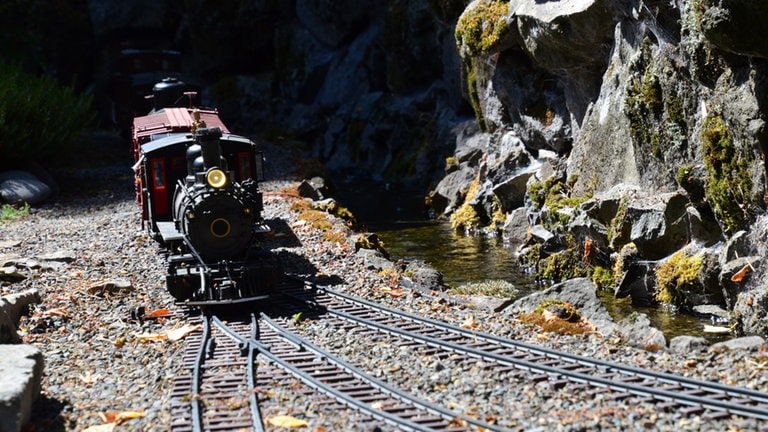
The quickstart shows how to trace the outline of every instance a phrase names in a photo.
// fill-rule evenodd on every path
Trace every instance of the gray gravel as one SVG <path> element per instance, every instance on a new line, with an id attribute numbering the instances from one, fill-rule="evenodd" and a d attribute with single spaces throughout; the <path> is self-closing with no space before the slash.
<path id="1" fill-rule="evenodd" d="M 57 172 L 63 192 L 53 202 L 34 209 L 29 216 L 0 226 L 0 239 L 9 241 L 0 252 L 33 259 L 58 252 L 69 258 L 54 266 L 19 269 L 25 280 L 1 283 L 2 294 L 36 288 L 43 298 L 22 321 L 20 331 L 24 342 L 38 346 L 45 353 L 46 371 L 41 398 L 36 405 L 31 430 L 79 431 L 105 423 L 102 417 L 121 412 L 140 412 L 143 416 L 125 420 L 114 429 L 121 431 L 168 431 L 170 422 L 169 393 L 185 341 L 168 341 L 155 336 L 184 325 L 184 317 L 174 316 L 141 322 L 131 319 L 131 308 L 141 305 L 151 311 L 173 307 L 171 297 L 164 291 L 164 268 L 153 241 L 143 232 L 134 200 L 128 148 L 115 152 L 113 141 L 101 140 L 94 144 L 100 152 L 102 168 Z M 297 200 L 285 192 L 295 189 L 297 178 L 291 173 L 290 149 L 266 146 L 269 182 L 266 186 L 266 219 L 275 224 L 284 220 L 295 238 L 279 234 L 271 241 L 289 270 L 329 282 L 342 280 L 337 289 L 376 300 L 410 311 L 460 324 L 472 316 L 478 330 L 598 358 L 768 391 L 768 347 L 757 350 L 705 349 L 682 356 L 666 351 L 649 352 L 627 346 L 620 338 L 595 335 L 564 336 L 542 333 L 514 318 L 405 290 L 405 296 L 395 297 L 382 287 L 391 287 L 391 278 L 367 267 L 356 255 L 352 242 L 330 243 L 310 224 L 297 220 L 291 205 Z M 464 363 L 424 356 L 388 343 L 355 340 L 355 333 L 342 334 L 320 321 L 303 321 L 299 329 L 319 345 L 338 347 L 337 354 L 428 400 L 441 401 L 461 412 L 477 415 L 517 430 L 760 430 L 765 427 L 753 421 L 738 419 L 714 422 L 695 417 L 683 418 L 674 412 L 660 412 L 651 405 L 612 401 L 604 392 L 586 398 L 511 376 L 489 376 L 480 362 Z M 357 430 L 354 423 L 345 422 L 344 413 L 318 412 L 282 391 L 273 393 L 285 398 L 285 413 L 308 420 L 311 430 Z M 331 217 L 334 229 L 354 237 L 343 221 Z"/>

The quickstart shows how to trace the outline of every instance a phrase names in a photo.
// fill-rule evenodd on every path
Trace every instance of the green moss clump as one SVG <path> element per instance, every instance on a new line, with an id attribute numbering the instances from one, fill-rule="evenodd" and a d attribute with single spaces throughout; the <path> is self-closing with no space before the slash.
<path id="1" fill-rule="evenodd" d="M 705 193 L 719 219 L 721 220 L 727 233 L 732 233 L 744 227 L 747 217 L 744 209 L 748 208 L 750 203 L 749 195 L 752 188 L 752 181 L 749 175 L 747 158 L 738 152 L 731 133 L 724 119 L 717 115 L 706 118 L 702 126 L 701 135 L 702 148 L 704 155 L 704 163 L 707 173 L 707 180 Z"/>
<path id="2" fill-rule="evenodd" d="M 556 281 L 566 280 L 581 277 L 587 277 L 589 273 L 588 269 L 579 252 L 577 247 L 573 247 L 551 255 L 541 260 L 537 274 L 540 278 Z"/>
<path id="3" fill-rule="evenodd" d="M 465 295 L 478 295 L 501 298 L 516 298 L 519 292 L 516 286 L 513 284 L 503 280 L 487 280 L 483 281 L 463 284 L 451 289 L 450 292 L 454 294 Z"/>
<path id="4" fill-rule="evenodd" d="M 488 0 L 476 3 L 473 7 L 467 8 L 459 18 L 455 31 L 456 44 L 460 47 L 465 46 L 471 55 L 486 54 L 492 51 L 505 36 L 510 31 L 505 17 L 508 10 L 508 1 Z"/>
<path id="5" fill-rule="evenodd" d="M 480 225 L 480 217 L 474 207 L 470 203 L 480 188 L 479 176 L 473 180 L 468 189 L 464 202 L 455 212 L 451 214 L 450 219 L 451 226 L 456 230 L 476 230 Z"/>
<path id="6" fill-rule="evenodd" d="M 655 297 L 659 302 L 677 305 L 683 305 L 688 302 L 684 291 L 694 288 L 698 282 L 699 273 L 702 267 L 703 262 L 703 258 L 702 254 L 696 254 L 692 256 L 688 256 L 684 250 L 680 250 L 671 256 L 656 269 L 656 285 L 657 289 Z"/>
<path id="7" fill-rule="evenodd" d="M 595 266 L 592 271 L 590 278 L 596 285 L 600 289 L 608 288 L 615 285 L 615 277 L 612 271 L 601 266 Z"/>
<path id="8" fill-rule="evenodd" d="M 457 209 L 450 217 L 451 226 L 456 230 L 476 230 L 480 225 L 480 218 L 473 206 L 466 202 L 462 206 Z"/>
<path id="9" fill-rule="evenodd" d="M 629 229 L 630 225 L 626 223 L 628 208 L 628 199 L 624 196 L 620 202 L 615 216 L 611 220 L 607 229 L 607 236 L 609 245 L 614 249 L 618 249 L 628 242 L 630 237 Z"/>
<path id="10" fill-rule="evenodd" d="M 536 209 L 542 209 L 546 208 L 554 215 L 558 215 L 555 220 L 549 221 L 548 228 L 554 228 L 554 225 L 568 223 L 569 216 L 559 211 L 568 208 L 576 208 L 591 197 L 591 192 L 581 196 L 572 196 L 570 192 L 576 176 L 567 182 L 555 177 L 551 177 L 543 182 L 534 182 L 530 184 L 527 190 L 528 197 L 533 205 Z"/>
<path id="11" fill-rule="evenodd" d="M 456 157 L 455 156 L 451 156 L 446 158 L 445 163 L 446 171 L 448 171 L 458 166 L 458 161 Z"/>

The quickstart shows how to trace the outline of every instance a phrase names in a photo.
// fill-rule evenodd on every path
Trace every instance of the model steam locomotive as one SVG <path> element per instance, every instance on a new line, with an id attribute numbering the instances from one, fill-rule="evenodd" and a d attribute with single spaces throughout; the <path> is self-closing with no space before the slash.
<path id="1" fill-rule="evenodd" d="M 230 133 L 214 109 L 176 106 L 193 97 L 182 81 L 168 77 L 153 88 L 153 109 L 147 114 L 133 119 L 132 139 L 137 202 L 141 210 L 142 224 L 160 245 L 168 265 L 166 283 L 168 292 L 181 303 L 192 306 L 238 303 L 266 298 L 279 279 L 281 271 L 269 253 L 258 246 L 269 229 L 262 218 L 263 202 L 258 183 L 263 180 L 263 155 L 250 139 Z"/>

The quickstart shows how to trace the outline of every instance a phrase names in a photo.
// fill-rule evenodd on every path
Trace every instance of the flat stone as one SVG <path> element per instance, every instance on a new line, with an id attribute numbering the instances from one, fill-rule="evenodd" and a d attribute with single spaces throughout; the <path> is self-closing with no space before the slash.
<path id="1" fill-rule="evenodd" d="M 746 350 L 755 350 L 765 344 L 765 340 L 759 336 L 746 336 L 728 340 L 723 342 L 717 343 L 710 346 L 709 351 L 714 352 L 721 352 L 725 350 L 737 350 L 741 349 Z"/>
<path id="2" fill-rule="evenodd" d="M 41 383 L 44 366 L 43 356 L 40 350 L 35 346 L 23 344 L 0 345 L 0 432 L 19 432 L 30 419 L 31 409 L 41 390 Z"/>

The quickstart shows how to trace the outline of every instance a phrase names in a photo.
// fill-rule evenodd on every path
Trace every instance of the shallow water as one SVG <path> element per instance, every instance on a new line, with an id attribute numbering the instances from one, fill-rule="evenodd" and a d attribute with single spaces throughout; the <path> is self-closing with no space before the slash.
<path id="1" fill-rule="evenodd" d="M 454 287 L 466 283 L 488 280 L 505 280 L 515 285 L 522 295 L 548 287 L 536 282 L 519 264 L 511 246 L 505 243 L 501 237 L 469 236 L 452 229 L 448 223 L 428 220 L 423 207 L 423 198 L 417 194 L 387 190 L 377 190 L 372 193 L 370 189 L 364 193 L 355 193 L 349 188 L 337 194 L 342 203 L 354 213 L 362 230 L 376 233 L 393 259 L 423 260 L 443 274 L 445 284 Z M 618 321 L 634 312 L 647 314 L 652 324 L 663 331 L 668 341 L 675 336 L 684 335 L 702 336 L 713 342 L 729 339 L 730 335 L 703 333 L 704 325 L 711 324 L 709 320 L 674 311 L 664 306 L 638 307 L 631 304 L 629 298 L 616 299 L 611 291 L 600 291 L 599 296 L 614 319 Z"/>

